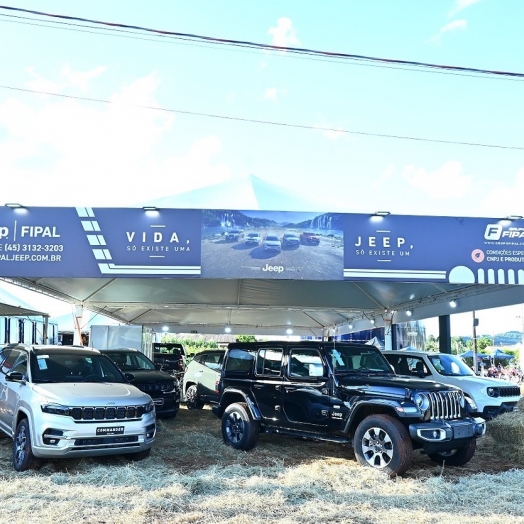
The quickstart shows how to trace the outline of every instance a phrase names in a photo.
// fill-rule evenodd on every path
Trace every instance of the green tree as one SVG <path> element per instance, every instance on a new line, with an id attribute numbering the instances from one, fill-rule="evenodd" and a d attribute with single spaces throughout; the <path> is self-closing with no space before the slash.
<path id="1" fill-rule="evenodd" d="M 256 337 L 252 335 L 237 335 L 236 338 L 236 342 L 254 342 L 256 341 Z"/>
<path id="2" fill-rule="evenodd" d="M 492 345 L 492 339 L 488 337 L 477 338 L 477 350 L 478 352 L 482 352 L 488 347 Z"/>
<path id="3" fill-rule="evenodd" d="M 433 337 L 435 336 L 431 334 L 426 341 L 425 346 L 425 350 L 427 351 L 438 352 L 439 350 L 439 341 L 438 337 Z"/>

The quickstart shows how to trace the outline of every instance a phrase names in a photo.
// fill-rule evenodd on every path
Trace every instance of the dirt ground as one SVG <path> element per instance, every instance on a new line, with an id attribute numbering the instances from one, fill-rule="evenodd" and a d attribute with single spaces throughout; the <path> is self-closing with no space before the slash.
<path id="1" fill-rule="evenodd" d="M 231 454 L 237 454 L 246 465 L 255 466 L 264 466 L 276 460 L 290 466 L 302 465 L 320 457 L 328 461 L 356 460 L 352 449 L 349 445 L 300 439 L 283 435 L 261 434 L 255 449 L 249 452 L 237 452 L 225 446 L 222 440 L 219 420 L 207 407 L 202 410 L 187 410 L 183 405 L 176 419 L 159 423 L 160 429 L 155 447 L 174 468 L 182 472 L 192 469 L 200 469 L 217 464 L 226 465 L 231 462 Z M 494 473 L 506 471 L 520 467 L 508 458 L 493 453 L 493 442 L 488 431 L 487 435 L 477 440 L 477 450 L 475 456 L 466 466 L 459 468 L 446 468 L 447 476 L 461 477 L 477 473 Z M 417 478 L 442 475 L 442 467 L 433 462 L 426 456 L 415 450 L 412 466 L 404 476 Z M 176 450 L 181 444 L 180 440 L 184 433 L 190 438 L 203 431 L 209 438 L 208 443 L 212 444 L 212 449 L 199 449 L 197 453 L 176 454 Z"/>
<path id="2" fill-rule="evenodd" d="M 237 464 L 253 467 L 266 467 L 276 464 L 288 467 L 306 465 L 320 458 L 330 464 L 348 460 L 357 463 L 351 446 L 334 443 L 302 439 L 289 436 L 269 434 L 261 434 L 256 447 L 248 452 L 241 452 L 224 445 L 221 435 L 220 421 L 207 406 L 201 410 L 189 410 L 182 406 L 176 418 L 169 420 L 159 420 L 157 438 L 152 450 L 152 456 L 159 459 L 174 470 L 184 474 L 214 466 L 227 466 Z M 466 466 L 459 468 L 445 467 L 446 478 L 457 478 L 479 473 L 493 474 L 520 468 L 524 468 L 524 464 L 517 464 L 509 458 L 493 451 L 493 441 L 489 434 L 489 425 L 488 434 L 477 440 L 477 451 L 474 457 Z M 110 465 L 126 462 L 122 456 L 46 461 L 46 467 L 55 472 L 66 471 L 70 473 L 80 472 L 93 463 Z M 403 477 L 420 479 L 443 475 L 443 469 L 426 456 L 415 450 L 412 465 Z M 12 469 L 12 441 L 8 438 L 0 438 L 0 466 Z"/>

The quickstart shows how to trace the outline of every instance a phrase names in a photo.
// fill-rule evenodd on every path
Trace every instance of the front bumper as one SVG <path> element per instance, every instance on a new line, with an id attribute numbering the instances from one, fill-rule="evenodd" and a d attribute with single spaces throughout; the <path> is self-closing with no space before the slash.
<path id="1" fill-rule="evenodd" d="M 434 421 L 409 425 L 409 432 L 412 440 L 429 452 L 442 451 L 450 449 L 454 449 L 469 440 L 483 436 L 486 431 L 486 421 L 481 418 L 469 418 L 461 420 Z"/>
<path id="2" fill-rule="evenodd" d="M 490 420 L 499 415 L 505 413 L 511 412 L 517 410 L 517 402 L 503 402 L 502 404 L 495 406 L 485 406 L 481 414 L 480 415 L 487 420 Z"/>
<path id="3" fill-rule="evenodd" d="M 32 434 L 32 450 L 35 456 L 41 458 L 64 458 L 111 455 L 134 453 L 150 449 L 155 439 L 156 431 L 155 412 L 143 415 L 141 419 L 135 420 L 106 420 L 83 422 L 75 422 L 72 418 L 56 415 L 48 415 L 37 424 L 33 423 Z"/>

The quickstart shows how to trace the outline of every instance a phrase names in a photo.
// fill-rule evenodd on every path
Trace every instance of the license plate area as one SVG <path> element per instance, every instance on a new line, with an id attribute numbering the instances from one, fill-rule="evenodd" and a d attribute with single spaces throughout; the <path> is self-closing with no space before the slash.
<path id="1" fill-rule="evenodd" d="M 96 430 L 96 434 L 97 436 L 108 435 L 119 435 L 124 434 L 124 426 L 114 426 L 112 427 L 97 427 Z"/>
<path id="2" fill-rule="evenodd" d="M 455 439 L 472 437 L 474 435 L 473 431 L 473 427 L 470 425 L 459 425 L 454 427 L 454 437 Z"/>

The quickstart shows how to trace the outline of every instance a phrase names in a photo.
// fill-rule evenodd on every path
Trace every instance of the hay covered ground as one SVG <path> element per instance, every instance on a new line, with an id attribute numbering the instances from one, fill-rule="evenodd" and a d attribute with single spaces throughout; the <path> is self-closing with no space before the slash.
<path id="1" fill-rule="evenodd" d="M 175 420 L 160 421 L 158 437 L 150 458 L 136 463 L 117 457 L 46 462 L 38 471 L 16 473 L 11 466 L 11 439 L 0 438 L 0 523 L 51 524 L 68 523 L 268 523 L 406 523 L 499 523 L 524 522 L 524 505 L 521 498 L 524 485 L 524 463 L 515 450 L 495 442 L 489 435 L 480 440 L 478 450 L 472 461 L 464 468 L 439 467 L 417 452 L 411 468 L 403 478 L 391 479 L 376 471 L 357 466 L 351 447 L 296 439 L 282 436 L 261 435 L 258 446 L 250 452 L 239 452 L 225 446 L 220 437 L 220 422 L 209 410 L 191 411 L 182 408 Z M 513 425 L 506 414 L 493 433 Z"/>

